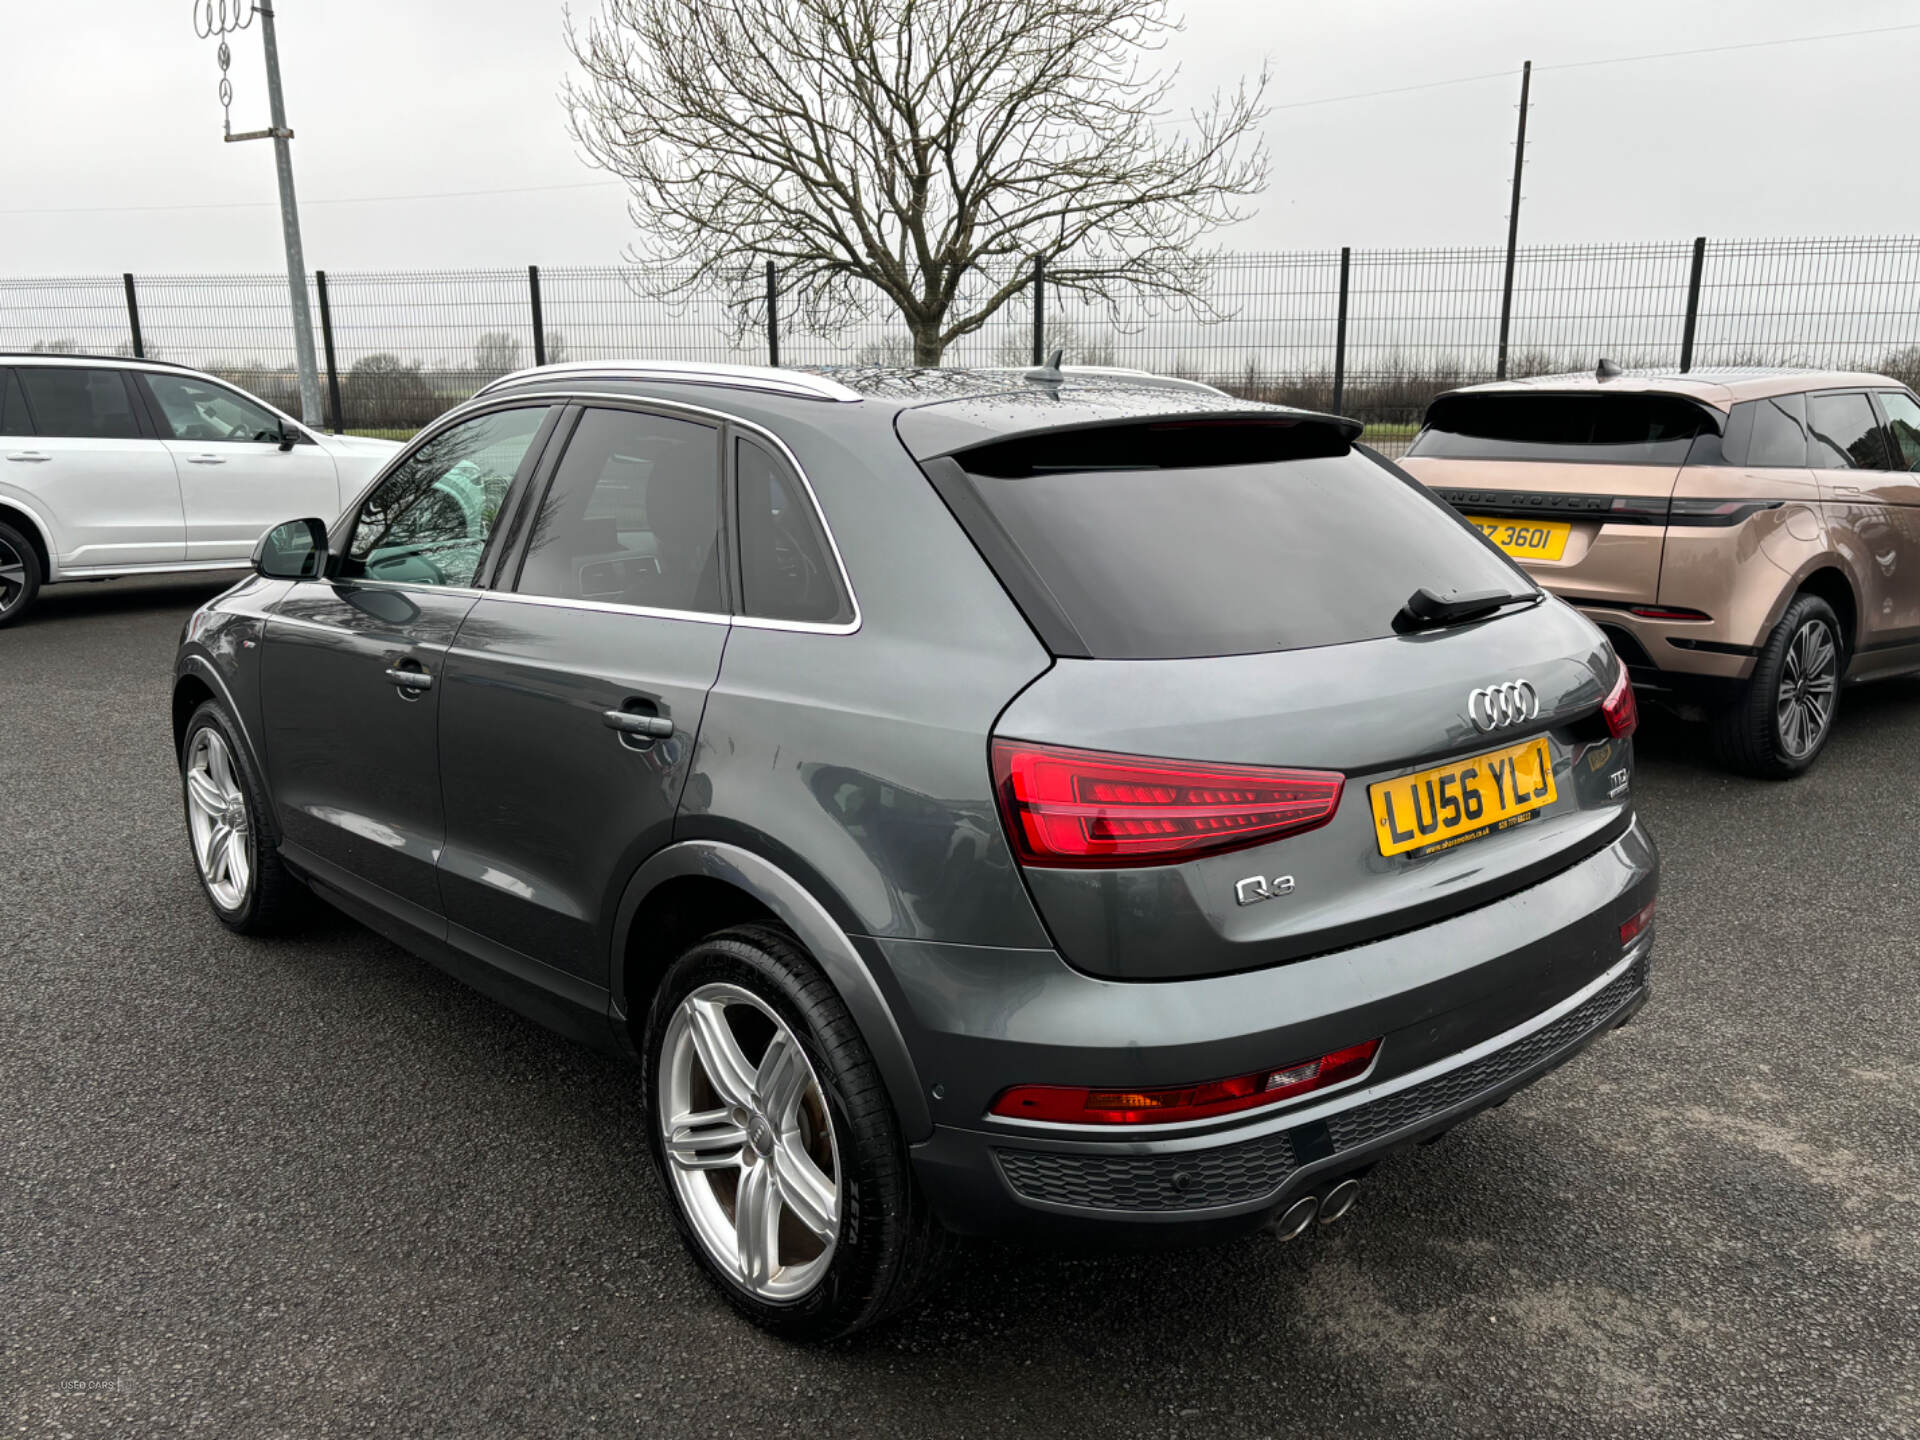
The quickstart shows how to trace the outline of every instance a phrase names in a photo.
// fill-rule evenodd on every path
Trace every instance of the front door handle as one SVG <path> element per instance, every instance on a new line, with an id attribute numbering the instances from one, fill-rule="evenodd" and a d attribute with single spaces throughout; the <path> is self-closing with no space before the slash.
<path id="1" fill-rule="evenodd" d="M 674 733 L 674 724 L 668 715 L 639 713 L 625 710 L 609 710 L 602 713 L 605 725 L 624 734 L 646 739 L 660 739 L 671 738 Z"/>
<path id="2" fill-rule="evenodd" d="M 384 673 L 389 682 L 405 691 L 418 693 L 431 688 L 433 684 L 433 676 L 422 669 L 395 667 L 386 669 Z"/>
<path id="3" fill-rule="evenodd" d="M 18 451 L 8 453 L 6 457 L 9 461 L 25 463 L 43 463 L 49 461 L 52 457 L 46 453 L 34 451 Z"/>
<path id="4" fill-rule="evenodd" d="M 205 465 L 216 465 L 226 463 L 225 457 L 212 454 L 201 454 L 199 455 L 190 455 L 186 457 L 189 463 Z"/>

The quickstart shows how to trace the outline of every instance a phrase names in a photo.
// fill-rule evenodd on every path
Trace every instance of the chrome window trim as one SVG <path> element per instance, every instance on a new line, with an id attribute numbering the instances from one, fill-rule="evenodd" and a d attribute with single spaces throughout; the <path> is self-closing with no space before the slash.
<path id="1" fill-rule="evenodd" d="M 353 524 L 358 527 L 358 510 L 386 474 L 420 443 L 453 423 L 498 408 L 516 408 L 529 403 L 552 404 L 611 402 L 622 408 L 653 408 L 733 427 L 767 442 L 798 478 L 822 530 L 853 614 L 850 620 L 837 623 L 790 621 L 733 613 L 659 609 L 606 602 L 528 595 L 510 590 L 435 586 L 355 577 L 336 582 L 439 594 L 470 594 L 500 600 L 598 612 L 640 615 L 652 618 L 694 620 L 770 631 L 841 636 L 854 634 L 863 627 L 863 611 L 836 538 L 806 470 L 783 439 L 765 426 L 721 411 L 677 400 L 602 392 L 565 390 L 516 393 L 511 396 L 492 396 L 484 406 L 469 401 L 422 429 L 367 487 L 351 508 Z"/>
<path id="2" fill-rule="evenodd" d="M 1233 1143 L 1256 1138 L 1376 1101 L 1439 1077 L 1516 1044 L 1573 1011 L 1607 988 L 1650 952 L 1651 936 L 1633 946 L 1618 962 L 1571 995 L 1508 1030 L 1426 1066 L 1366 1088 L 1357 1089 L 1378 1064 L 1380 1051 L 1363 1076 L 1302 1098 L 1295 1109 L 1284 1103 L 1275 1109 L 1252 1112 L 1256 1120 L 1227 1116 L 1155 1125 L 1078 1125 L 1067 1122 L 1027 1120 L 988 1114 L 984 1118 L 996 1126 L 1047 1137 L 1126 1143 L 1209 1130 L 1208 1138 Z M 1341 1092 L 1338 1099 L 1321 1104 L 1321 1097 L 1335 1094 Z"/>
<path id="3" fill-rule="evenodd" d="M 866 396 L 827 377 L 806 372 L 757 366 L 706 362 L 578 361 L 523 369 L 495 379 L 474 394 L 476 399 L 505 386 L 548 377 L 560 381 L 572 375 L 586 380 L 629 378 L 667 383 L 705 384 L 723 388 L 747 389 L 792 397 L 846 403 L 861 403 Z"/>

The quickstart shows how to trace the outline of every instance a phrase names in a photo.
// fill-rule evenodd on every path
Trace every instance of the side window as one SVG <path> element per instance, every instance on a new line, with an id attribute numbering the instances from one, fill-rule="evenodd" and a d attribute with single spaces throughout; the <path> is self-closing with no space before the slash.
<path id="1" fill-rule="evenodd" d="M 758 442 L 743 438 L 736 440 L 736 499 L 744 613 L 761 618 L 818 623 L 841 623 L 852 619 L 852 608 L 841 591 L 838 574 L 810 499 L 795 477 Z"/>
<path id="2" fill-rule="evenodd" d="M 680 419 L 620 410 L 590 409 L 583 413 L 532 522 L 517 591 L 526 594 L 681 611 L 724 613 L 719 544 L 718 436 L 712 427 Z"/>
<path id="3" fill-rule="evenodd" d="M 17 375 L 11 369 L 0 370 L 0 435 L 13 436 L 25 436 L 34 434 L 34 426 L 28 411 L 23 390 Z"/>
<path id="4" fill-rule="evenodd" d="M 1910 472 L 1920 468 L 1920 405 L 1911 394 L 1904 391 L 1879 391 L 1877 395 L 1887 420 L 1894 453 L 1893 468 Z"/>
<path id="5" fill-rule="evenodd" d="M 40 436 L 74 438 L 138 438 L 140 434 L 126 380 L 119 370 L 75 366 L 69 367 L 21 367 L 16 372 L 33 409 Z"/>
<path id="6" fill-rule="evenodd" d="M 455 425 L 430 438 L 387 475 L 361 505 L 342 574 L 369 579 L 457 587 L 471 585 L 507 492 L 548 412 L 546 406 L 493 412 Z"/>
<path id="7" fill-rule="evenodd" d="M 1754 467 L 1805 468 L 1808 464 L 1805 399 L 1802 394 L 1790 394 L 1749 402 L 1754 411 L 1751 441 L 1746 464 Z"/>
<path id="8" fill-rule="evenodd" d="M 1865 392 L 1814 393 L 1808 397 L 1811 438 L 1811 463 L 1814 468 L 1882 470 L 1890 468 L 1885 436 Z"/>
<path id="9" fill-rule="evenodd" d="M 149 373 L 143 376 L 162 416 L 163 435 L 174 440 L 212 443 L 278 441 L 282 430 L 279 417 L 262 405 L 226 387 L 190 377 Z"/>

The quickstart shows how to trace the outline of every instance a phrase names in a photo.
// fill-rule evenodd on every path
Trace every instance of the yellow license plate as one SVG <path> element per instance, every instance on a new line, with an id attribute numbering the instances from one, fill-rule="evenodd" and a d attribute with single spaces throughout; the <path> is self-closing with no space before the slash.
<path id="1" fill-rule="evenodd" d="M 1550 751 L 1545 737 L 1371 785 L 1368 790 L 1381 855 L 1424 855 L 1464 843 L 1529 820 L 1556 798 Z"/>
<path id="2" fill-rule="evenodd" d="M 1570 533 L 1570 524 L 1562 521 L 1520 521 L 1468 515 L 1467 520 L 1502 549 L 1516 558 L 1555 561 L 1561 559 Z"/>

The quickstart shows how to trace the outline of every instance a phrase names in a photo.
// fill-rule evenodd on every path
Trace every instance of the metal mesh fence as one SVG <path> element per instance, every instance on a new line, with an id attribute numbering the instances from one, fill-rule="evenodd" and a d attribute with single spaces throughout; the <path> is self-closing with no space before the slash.
<path id="1" fill-rule="evenodd" d="M 1227 254 L 1208 260 L 1197 304 L 1133 295 L 1111 305 L 1048 289 L 1046 349 L 1064 348 L 1069 363 L 1126 366 L 1201 379 L 1247 397 L 1342 410 L 1369 422 L 1369 438 L 1392 452 L 1402 448 L 1434 393 L 1497 375 L 1505 251 L 1482 248 L 1354 250 L 1347 253 L 1343 345 L 1341 251 Z M 1590 368 L 1603 355 L 1628 368 L 1677 367 L 1691 318 L 1694 365 L 1796 364 L 1869 369 L 1920 380 L 1920 237 L 1704 241 L 1694 290 L 1695 243 L 1522 247 L 1516 257 L 1506 369 L 1514 376 Z M 327 273 L 324 283 L 344 425 L 407 432 L 501 374 L 535 363 L 534 278 L 522 270 Z M 683 275 L 623 267 L 543 268 L 537 280 L 547 361 L 637 358 L 762 363 L 768 358 L 764 293 L 754 284 L 738 295 L 677 285 Z M 284 278 L 270 275 L 137 276 L 133 282 L 144 353 L 215 370 L 289 410 L 298 404 Z M 0 280 L 0 350 L 132 354 L 133 332 L 124 276 Z M 780 357 L 786 365 L 908 364 L 912 351 L 905 327 L 879 307 L 832 333 L 812 333 L 797 316 L 780 316 Z M 1031 286 L 946 352 L 947 365 L 1022 365 L 1033 350 Z M 974 294 L 1010 277 L 974 276 Z"/>

